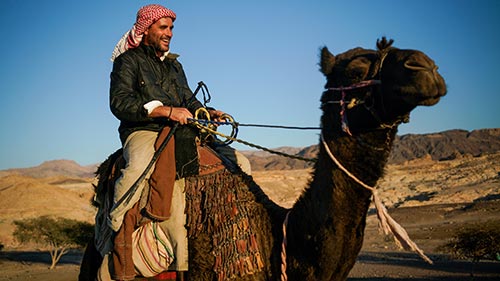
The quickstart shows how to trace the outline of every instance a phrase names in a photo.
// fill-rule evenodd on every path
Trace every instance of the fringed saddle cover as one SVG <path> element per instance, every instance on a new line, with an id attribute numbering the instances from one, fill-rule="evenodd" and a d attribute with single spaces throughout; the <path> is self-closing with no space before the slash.
<path id="1" fill-rule="evenodd" d="M 226 280 L 260 272 L 264 267 L 260 240 L 255 231 L 258 226 L 253 223 L 255 219 L 252 214 L 255 208 L 253 195 L 249 190 L 241 175 L 233 174 L 225 169 L 214 173 L 193 177 L 186 178 L 186 205 L 188 236 L 194 237 L 201 232 L 208 233 L 212 240 L 212 252 L 215 258 L 214 270 L 219 280 Z"/>

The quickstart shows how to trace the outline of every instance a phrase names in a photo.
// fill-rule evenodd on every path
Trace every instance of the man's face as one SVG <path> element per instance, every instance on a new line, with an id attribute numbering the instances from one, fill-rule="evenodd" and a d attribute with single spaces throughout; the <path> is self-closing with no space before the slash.
<path id="1" fill-rule="evenodd" d="M 173 35 L 172 31 L 173 27 L 173 20 L 169 17 L 165 17 L 160 19 L 153 24 L 144 32 L 144 36 L 143 40 L 146 45 L 149 45 L 154 47 L 158 56 L 162 56 L 165 51 L 166 53 L 169 49 L 170 41 Z"/>

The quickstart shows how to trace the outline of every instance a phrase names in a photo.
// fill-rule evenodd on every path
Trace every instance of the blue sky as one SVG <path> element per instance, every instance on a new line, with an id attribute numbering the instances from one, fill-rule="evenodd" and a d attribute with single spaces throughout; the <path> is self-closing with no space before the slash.
<path id="1" fill-rule="evenodd" d="M 109 110 L 108 99 L 109 75 L 112 65 L 109 59 L 116 42 L 134 23 L 137 10 L 146 4 L 160 3 L 174 10 L 178 16 L 171 45 L 172 52 L 178 53 L 193 91 L 199 81 L 205 81 L 212 95 L 211 105 L 231 114 L 238 122 L 297 126 L 319 126 L 319 100 L 325 81 L 318 69 L 319 48 L 326 45 L 335 55 L 357 46 L 374 49 L 376 39 L 385 36 L 395 39 L 395 47 L 422 50 L 435 60 L 448 85 L 448 94 L 437 106 L 419 108 L 412 113 L 410 123 L 400 126 L 399 135 L 438 132 L 453 129 L 471 130 L 500 127 L 500 94 L 498 88 L 500 57 L 500 1 L 492 0 L 349 1 L 321 0 L 299 1 L 295 0 L 211 1 L 152 1 L 94 0 L 80 1 L 56 0 L 36 1 L 0 0 L 0 33 L 4 39 L 0 47 L 1 60 L 0 73 L 0 169 L 36 166 L 47 160 L 70 159 L 84 165 L 99 163 L 120 146 L 117 130 L 118 122 Z M 267 147 L 316 145 L 318 131 L 296 131 L 242 127 L 239 133 L 239 138 Z M 234 145 L 239 149 L 251 149 L 242 145 Z"/>

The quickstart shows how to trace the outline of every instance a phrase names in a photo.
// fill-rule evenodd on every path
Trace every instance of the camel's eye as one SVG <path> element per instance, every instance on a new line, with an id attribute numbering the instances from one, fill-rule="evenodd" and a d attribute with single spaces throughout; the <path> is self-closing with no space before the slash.
<path id="1" fill-rule="evenodd" d="M 365 57 L 359 57 L 354 59 L 347 65 L 346 69 L 346 73 L 349 73 L 349 77 L 351 80 L 358 81 L 364 80 L 367 76 L 370 68 L 370 65 L 371 61 Z"/>

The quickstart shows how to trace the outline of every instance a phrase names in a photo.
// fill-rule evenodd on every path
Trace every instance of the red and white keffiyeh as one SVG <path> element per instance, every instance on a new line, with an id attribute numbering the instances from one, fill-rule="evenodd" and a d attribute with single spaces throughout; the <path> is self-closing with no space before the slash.
<path id="1" fill-rule="evenodd" d="M 158 4 L 153 4 L 142 7 L 137 13 L 136 21 L 132 28 L 124 34 L 118 42 L 114 49 L 111 57 L 111 61 L 114 61 L 114 59 L 127 50 L 138 46 L 142 40 L 143 35 L 146 30 L 154 23 L 158 20 L 164 17 L 169 17 L 174 20 L 176 19 L 176 15 L 173 11 Z"/>

